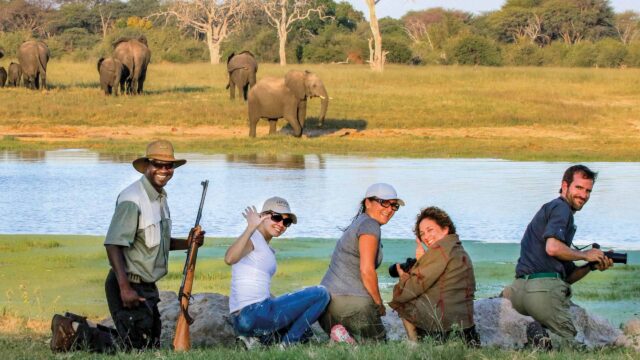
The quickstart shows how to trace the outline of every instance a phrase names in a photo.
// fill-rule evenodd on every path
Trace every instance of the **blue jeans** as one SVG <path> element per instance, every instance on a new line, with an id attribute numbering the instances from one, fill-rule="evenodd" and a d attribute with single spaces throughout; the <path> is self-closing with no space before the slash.
<path id="1" fill-rule="evenodd" d="M 262 337 L 279 333 L 282 335 L 282 342 L 288 344 L 300 342 L 313 323 L 317 320 L 324 311 L 330 300 L 330 295 L 324 286 L 313 286 L 275 298 L 271 298 L 245 307 L 233 318 L 234 328 L 238 334 L 245 336 Z"/>

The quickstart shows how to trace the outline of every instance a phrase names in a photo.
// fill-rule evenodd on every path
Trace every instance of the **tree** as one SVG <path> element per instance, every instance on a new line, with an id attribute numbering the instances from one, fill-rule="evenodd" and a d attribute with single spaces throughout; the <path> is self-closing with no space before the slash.
<path id="1" fill-rule="evenodd" d="M 623 44 L 627 45 L 633 40 L 640 36 L 640 14 L 636 12 L 632 11 L 627 11 L 615 15 L 615 22 L 614 26 L 617 33 L 620 39 Z"/>
<path id="2" fill-rule="evenodd" d="M 324 14 L 324 6 L 315 4 L 314 0 L 259 0 L 258 3 L 267 16 L 269 24 L 276 28 L 279 41 L 279 61 L 281 66 L 286 65 L 286 46 L 288 34 L 296 22 L 307 19 L 314 13 L 322 19 L 326 18 Z"/>
<path id="3" fill-rule="evenodd" d="M 47 35 L 47 29 L 48 15 L 52 10 L 53 4 L 44 0 L 12 0 L 0 2 L 0 32 L 5 32 L 26 31 L 32 34 L 43 36 Z"/>
<path id="4" fill-rule="evenodd" d="M 386 53 L 382 49 L 382 37 L 380 32 L 379 25 L 375 10 L 375 5 L 381 0 L 364 0 L 369 10 L 369 22 L 372 36 L 369 40 L 369 54 L 370 52 L 369 60 L 370 66 L 373 71 L 381 72 L 384 70 L 384 66 Z"/>
<path id="5" fill-rule="evenodd" d="M 248 2 L 244 0 L 174 0 L 165 11 L 157 14 L 175 18 L 182 27 L 193 29 L 198 33 L 204 34 L 209 51 L 211 64 L 220 64 L 220 47 L 222 42 L 234 31 L 238 29 L 242 20 L 248 9 Z"/>

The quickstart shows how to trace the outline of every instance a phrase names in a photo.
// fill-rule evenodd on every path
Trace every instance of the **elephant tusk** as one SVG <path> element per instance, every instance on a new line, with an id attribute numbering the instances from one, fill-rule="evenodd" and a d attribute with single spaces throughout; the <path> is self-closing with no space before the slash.
<path id="1" fill-rule="evenodd" d="M 320 95 L 321 96 L 317 96 L 323 100 L 326 99 L 325 97 Z"/>

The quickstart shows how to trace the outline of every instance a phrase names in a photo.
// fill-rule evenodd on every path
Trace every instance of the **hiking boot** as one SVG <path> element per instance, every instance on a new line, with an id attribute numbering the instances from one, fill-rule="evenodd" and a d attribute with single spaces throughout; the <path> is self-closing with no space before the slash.
<path id="1" fill-rule="evenodd" d="M 76 343 L 77 337 L 77 323 L 74 329 L 73 320 L 64 316 L 57 314 L 55 314 L 52 320 L 51 328 L 52 332 L 52 338 L 50 344 L 51 350 L 55 352 L 67 352 L 71 350 Z"/>
<path id="2" fill-rule="evenodd" d="M 356 342 L 354 338 L 352 337 L 344 326 L 340 324 L 336 324 L 331 328 L 330 335 L 331 340 L 332 340 L 336 342 L 343 342 L 347 343 L 351 345 L 355 345 Z"/>
<path id="3" fill-rule="evenodd" d="M 551 340 L 547 331 L 539 322 L 534 321 L 528 325 L 526 330 L 527 340 L 529 345 L 533 347 L 541 350 L 548 351 L 552 350 L 552 345 Z"/>
<path id="4" fill-rule="evenodd" d="M 237 344 L 243 347 L 247 350 L 252 350 L 261 348 L 263 346 L 259 339 L 255 337 L 241 336 L 237 336 L 236 339 L 236 344 Z"/>

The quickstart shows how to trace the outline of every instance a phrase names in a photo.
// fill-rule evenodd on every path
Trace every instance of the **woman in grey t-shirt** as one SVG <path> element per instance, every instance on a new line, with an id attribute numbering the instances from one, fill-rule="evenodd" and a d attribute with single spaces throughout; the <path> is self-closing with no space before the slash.
<path id="1" fill-rule="evenodd" d="M 320 324 L 329 335 L 335 325 L 341 324 L 359 340 L 385 340 L 386 334 L 380 318 L 385 314 L 385 308 L 380 295 L 376 271 L 383 259 L 380 231 L 380 227 L 389 221 L 404 202 L 398 198 L 396 191 L 390 184 L 376 183 L 368 188 L 357 215 L 343 233 L 335 247 L 329 267 L 321 283 L 331 294 L 331 301 L 326 311 L 320 319 Z"/>

